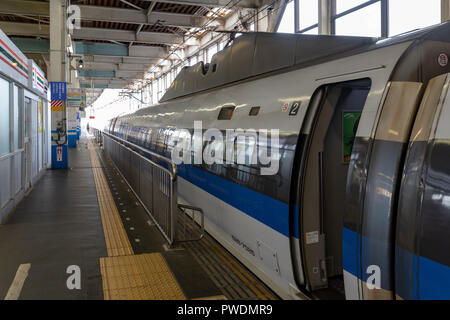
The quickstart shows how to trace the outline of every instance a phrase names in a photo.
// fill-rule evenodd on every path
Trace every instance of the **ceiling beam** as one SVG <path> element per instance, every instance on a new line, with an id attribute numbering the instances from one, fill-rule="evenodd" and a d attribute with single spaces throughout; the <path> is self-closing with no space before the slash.
<path id="1" fill-rule="evenodd" d="M 127 78 L 136 79 L 142 80 L 143 76 L 144 78 L 144 73 L 143 71 L 139 72 L 135 71 L 123 71 L 118 70 L 120 71 L 116 71 L 116 77 L 118 78 L 129 79 Z"/>
<path id="2" fill-rule="evenodd" d="M 73 39 L 90 40 L 111 40 L 125 42 L 135 42 L 153 44 L 165 44 L 169 45 L 176 44 L 183 44 L 183 37 L 181 36 L 170 33 L 150 32 L 141 32 L 137 34 L 133 31 L 125 30 L 105 29 L 99 28 L 81 28 L 83 29 L 74 30 L 73 35 Z"/>
<path id="3" fill-rule="evenodd" d="M 120 78 L 117 74 L 116 77 L 97 77 L 85 76 L 81 76 L 79 77 L 80 81 L 86 80 L 116 80 L 133 81 L 142 80 L 142 77 L 138 77 L 131 75 L 120 76 Z"/>
<path id="4" fill-rule="evenodd" d="M 154 11 L 148 16 L 146 10 L 141 10 L 117 8 L 104 6 L 79 5 L 81 12 L 81 20 L 89 20 L 111 22 L 151 25 L 158 24 L 166 26 L 197 27 L 202 27 L 211 19 L 207 17 Z M 7 14 L 17 14 L 46 17 L 49 17 L 49 6 L 48 2 L 44 2 L 21 0 L 1 0 L 0 13 Z M 223 24 L 223 19 L 218 19 L 208 25 L 211 26 Z"/>
<path id="5" fill-rule="evenodd" d="M 128 56 L 150 58 L 156 59 L 165 57 L 168 53 L 167 49 L 162 47 L 148 46 L 133 46 L 131 49 L 126 46 L 113 44 L 99 43 L 75 42 L 75 54 L 92 55 L 119 56 L 127 57 Z"/>
<path id="6" fill-rule="evenodd" d="M 13 38 L 10 38 L 19 49 L 24 53 L 49 53 L 49 40 L 43 39 L 38 40 L 38 39 L 17 38 L 11 37 Z"/>
<path id="7" fill-rule="evenodd" d="M 101 89 L 110 88 L 108 83 L 104 84 L 100 83 L 95 83 L 94 86 L 94 88 L 99 88 L 97 89 L 103 88 Z M 80 83 L 80 87 L 82 88 L 86 88 L 87 89 L 91 88 L 91 83 Z M 101 94 L 96 94 L 94 95 L 98 96 Z M 93 100 L 95 99 L 93 98 L 89 97 Z"/>
<path id="8" fill-rule="evenodd" d="M 158 2 L 177 4 L 185 5 L 189 5 L 202 6 L 211 8 L 218 7 L 226 7 L 231 8 L 229 7 L 248 8 L 259 8 L 263 6 L 271 4 L 274 0 L 158 0 Z M 154 0 L 141 0 L 149 2 Z"/>
<path id="9" fill-rule="evenodd" d="M 128 5 L 129 6 L 139 10 L 143 10 L 144 9 L 140 7 L 125 0 L 119 0 L 122 2 Z"/>
<path id="10" fill-rule="evenodd" d="M 120 64 L 120 63 L 144 65 L 157 63 L 159 60 L 158 58 L 138 57 L 132 57 L 128 56 L 128 57 L 106 56 L 96 55 L 93 55 L 89 56 L 85 56 L 84 58 L 84 62 L 92 62 L 109 63 Z"/>
<path id="11" fill-rule="evenodd" d="M 133 31 L 125 30 L 108 29 L 98 28 L 83 28 L 73 30 L 73 39 L 84 40 L 105 40 L 127 42 L 135 42 L 151 44 L 165 44 L 170 45 L 183 43 L 183 37 L 172 33 L 150 32 L 141 32 L 137 34 Z M 7 35 L 16 36 L 34 36 L 49 37 L 49 25 L 33 23 L 12 22 L 6 21 L 0 21 L 0 27 Z M 189 45 L 194 45 L 194 43 L 189 43 Z"/>
<path id="12" fill-rule="evenodd" d="M 88 77 L 107 78 L 113 78 L 116 76 L 116 72 L 113 70 L 98 70 L 84 69 L 82 70 L 78 70 L 78 73 L 79 77 Z"/>
<path id="13" fill-rule="evenodd" d="M 80 5 L 81 13 L 81 20 L 89 20 L 109 22 L 127 23 L 134 24 L 146 24 L 151 25 L 160 24 L 166 26 L 171 26 L 175 27 L 179 26 L 186 27 L 202 27 L 211 19 L 207 17 L 160 12 L 153 11 L 148 17 L 144 10 L 141 11 L 132 9 L 127 9 L 85 5 Z M 223 24 L 223 19 L 219 19 L 210 24 L 210 26 L 219 25 Z"/>
<path id="14" fill-rule="evenodd" d="M 75 53 L 85 55 L 83 58 L 84 62 L 95 62 L 136 64 L 143 65 L 148 65 L 156 63 L 160 59 L 165 56 L 166 52 L 164 48 L 158 47 L 137 46 L 130 52 L 128 52 L 128 47 L 111 44 L 111 46 L 124 47 L 124 49 L 105 47 L 110 44 L 85 44 L 78 46 L 79 51 Z M 45 39 L 38 39 L 16 38 L 12 37 L 11 39 L 23 53 L 41 53 L 48 54 L 49 50 L 49 41 Z"/>
<path id="15" fill-rule="evenodd" d="M 0 29 L 4 32 L 9 36 L 34 36 L 49 37 L 49 29 L 50 31 L 49 25 L 44 24 L 26 23 L 0 21 Z"/>
<path id="16" fill-rule="evenodd" d="M 138 64 L 114 63 L 91 62 L 86 62 L 85 60 L 84 65 L 85 63 L 85 69 L 94 70 L 112 70 L 119 71 L 117 70 L 126 71 L 130 71 L 143 72 L 143 70 L 150 68 L 153 64 L 154 63 Z"/>
<path id="17" fill-rule="evenodd" d="M 40 16 L 49 17 L 49 3 L 47 2 L 30 1 L 20 0 L 2 0 L 0 7 L 0 13 L 5 14 L 23 14 L 36 16 Z"/>

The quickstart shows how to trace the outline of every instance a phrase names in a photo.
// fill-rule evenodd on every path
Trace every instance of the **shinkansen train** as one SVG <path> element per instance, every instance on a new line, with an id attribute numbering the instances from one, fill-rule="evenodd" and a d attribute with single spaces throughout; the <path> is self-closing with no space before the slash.
<path id="1" fill-rule="evenodd" d="M 207 231 L 282 298 L 357 299 L 450 299 L 450 22 L 387 39 L 254 33 L 244 34 L 216 55 L 209 64 L 200 63 L 182 70 L 158 104 L 111 120 L 104 131 L 169 158 L 179 139 L 189 133 L 192 144 L 204 149 L 231 142 L 194 135 L 194 121 L 201 121 L 202 132 L 215 128 L 226 137 L 227 130 L 241 129 L 231 138 L 232 152 L 252 150 L 266 151 L 271 161 L 277 161 L 277 169 L 269 174 L 261 174 L 269 165 L 260 161 L 212 163 L 188 161 L 179 165 L 178 190 L 180 201 L 203 209 Z M 264 131 L 270 139 L 259 139 Z"/>

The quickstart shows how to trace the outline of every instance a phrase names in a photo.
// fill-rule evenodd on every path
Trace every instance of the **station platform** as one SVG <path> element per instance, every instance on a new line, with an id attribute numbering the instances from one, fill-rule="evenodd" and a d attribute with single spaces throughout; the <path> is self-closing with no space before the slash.
<path id="1" fill-rule="evenodd" d="M 82 135 L 77 147 L 69 151 L 69 170 L 48 170 L 0 229 L 0 299 L 46 299 L 131 300 L 238 299 L 242 300 L 277 299 L 276 295 L 207 233 L 201 240 L 184 243 L 174 248 L 168 247 L 163 237 L 116 168 L 91 137 Z"/>

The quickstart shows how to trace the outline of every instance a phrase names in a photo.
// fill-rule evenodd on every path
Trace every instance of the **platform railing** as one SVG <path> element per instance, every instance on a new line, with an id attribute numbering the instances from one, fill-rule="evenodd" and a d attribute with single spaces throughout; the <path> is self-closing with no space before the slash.
<path id="1" fill-rule="evenodd" d="M 178 172 L 176 163 L 171 160 L 128 141 L 105 132 L 101 132 L 104 150 L 122 175 L 124 179 L 132 190 L 167 241 L 172 246 L 177 242 L 192 241 L 202 239 L 204 232 L 204 217 L 203 212 L 200 208 L 190 207 L 193 217 L 196 213 L 200 222 L 200 230 L 198 236 L 187 238 L 185 232 L 180 232 L 180 230 L 186 230 L 186 220 L 184 216 L 179 220 L 179 214 L 185 211 L 180 209 L 178 204 L 177 175 Z"/>
<path id="2" fill-rule="evenodd" d="M 102 145 L 103 141 L 102 132 L 100 130 L 91 127 L 89 130 L 90 132 L 94 137 L 96 142 L 100 145 Z"/>

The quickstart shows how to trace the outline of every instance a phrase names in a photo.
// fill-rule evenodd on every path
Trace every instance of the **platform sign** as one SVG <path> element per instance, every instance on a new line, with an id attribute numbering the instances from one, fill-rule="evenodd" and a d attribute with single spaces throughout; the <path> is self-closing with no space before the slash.
<path id="1" fill-rule="evenodd" d="M 51 96 L 51 100 L 66 100 L 67 98 L 67 83 L 65 82 L 50 82 Z"/>
<path id="2" fill-rule="evenodd" d="M 29 81 L 29 67 L 27 58 L 9 38 L 1 29 L 0 32 L 0 72 L 14 79 L 22 84 L 22 85 L 27 86 Z"/>
<path id="3" fill-rule="evenodd" d="M 70 88 L 69 87 L 67 95 L 68 103 L 68 107 L 71 107 L 80 108 L 80 107 L 82 103 L 82 94 L 80 89 L 76 89 Z"/>
<path id="4" fill-rule="evenodd" d="M 44 73 L 35 62 L 31 59 L 29 59 L 29 64 L 31 65 L 30 72 L 30 86 L 41 93 L 46 95 L 48 90 L 48 82 L 44 75 Z"/>
<path id="5" fill-rule="evenodd" d="M 350 162 L 352 150 L 357 131 L 358 126 L 361 115 L 361 112 L 350 112 L 344 111 L 342 114 L 342 125 L 343 159 L 344 164 Z"/>
<path id="6" fill-rule="evenodd" d="M 63 151 L 61 146 L 60 146 L 58 147 L 57 148 L 57 154 L 56 161 L 58 162 L 62 162 L 63 160 Z"/>

